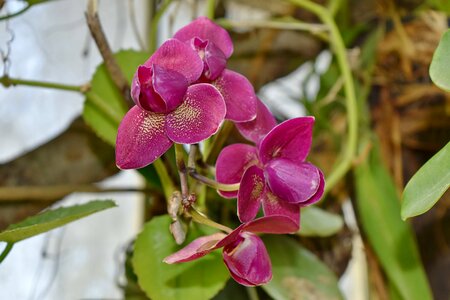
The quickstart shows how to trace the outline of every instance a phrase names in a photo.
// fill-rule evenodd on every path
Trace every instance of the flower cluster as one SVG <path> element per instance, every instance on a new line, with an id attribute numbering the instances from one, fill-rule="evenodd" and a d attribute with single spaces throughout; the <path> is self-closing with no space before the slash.
<path id="1" fill-rule="evenodd" d="M 226 69 L 226 62 L 233 52 L 233 45 L 230 37 L 226 31 L 205 17 L 201 17 L 181 29 L 158 49 L 143 65 L 139 66 L 133 79 L 131 95 L 136 105 L 126 114 L 119 127 L 116 146 L 116 163 L 121 169 L 140 168 L 152 163 L 169 149 L 173 143 L 184 144 L 199 143 L 216 133 L 225 119 L 233 121 L 241 134 L 256 145 L 235 144 L 225 147 L 219 155 L 216 164 L 216 179 L 220 186 L 231 184 L 240 188 L 235 191 L 218 191 L 224 198 L 237 198 L 238 205 L 237 214 L 242 224 L 227 234 L 220 233 L 198 238 L 179 251 L 165 258 L 165 262 L 170 264 L 190 261 L 201 257 L 218 248 L 223 248 L 223 259 L 233 278 L 242 285 L 252 286 L 267 283 L 272 277 L 270 257 L 258 233 L 286 234 L 298 231 L 300 226 L 300 208 L 315 203 L 321 198 L 324 188 L 324 178 L 322 172 L 306 160 L 312 141 L 313 117 L 294 118 L 278 124 L 268 108 L 257 98 L 251 85 L 244 76 Z M 265 216 L 256 218 L 261 205 Z"/>
<path id="2" fill-rule="evenodd" d="M 310 149 L 312 141 L 312 129 L 314 121 L 314 117 L 301 117 L 288 120 L 276 126 L 272 114 L 260 101 L 258 107 L 258 115 L 256 120 L 238 125 L 239 131 L 247 138 L 256 143 L 257 147 L 244 144 L 234 144 L 224 148 L 217 159 L 216 166 L 216 177 L 219 182 L 229 184 L 240 183 L 239 192 L 219 192 L 224 197 L 231 198 L 238 197 L 238 215 L 241 222 L 248 222 L 255 218 L 261 203 L 265 215 L 282 215 L 290 217 L 294 221 L 299 222 L 300 214 L 300 207 L 312 204 L 318 201 L 323 194 L 324 186 L 324 180 L 322 172 L 315 166 L 305 161 Z"/>
<path id="3" fill-rule="evenodd" d="M 225 118 L 237 122 L 246 122 L 256 118 L 256 98 L 252 85 L 244 76 L 225 68 L 227 59 L 233 53 L 233 45 L 230 37 L 225 30 L 205 17 L 201 17 L 178 31 L 173 38 L 166 41 L 143 65 L 139 66 L 133 78 L 131 96 L 136 105 L 126 114 L 119 127 L 116 144 L 116 165 L 122 169 L 131 169 L 140 168 L 152 163 L 169 149 L 173 143 L 188 144 L 197 143 L 206 139 L 216 133 Z"/>

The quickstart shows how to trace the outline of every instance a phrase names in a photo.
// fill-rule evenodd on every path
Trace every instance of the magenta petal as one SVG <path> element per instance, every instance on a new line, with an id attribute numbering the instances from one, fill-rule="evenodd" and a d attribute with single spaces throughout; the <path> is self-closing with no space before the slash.
<path id="1" fill-rule="evenodd" d="M 216 179 L 219 183 L 230 184 L 235 184 L 240 182 L 245 171 L 250 166 L 258 163 L 257 149 L 255 147 L 245 144 L 233 144 L 222 149 L 216 161 Z M 228 192 L 218 191 L 222 196 L 228 198 L 232 198 L 237 197 L 237 192 Z"/>
<path id="2" fill-rule="evenodd" d="M 265 164 L 274 158 L 287 158 L 299 162 L 304 161 L 308 154 L 312 143 L 312 131 L 314 123 L 314 117 L 300 117 L 298 118 L 290 119 L 280 124 L 273 128 L 261 142 L 259 149 L 260 160 Z"/>
<path id="3" fill-rule="evenodd" d="M 178 251 L 164 258 L 163 262 L 170 264 L 191 261 L 201 257 L 216 249 L 217 242 L 224 238 L 226 235 L 222 233 L 215 233 L 215 234 L 198 238 L 193 241 L 185 247 Z"/>
<path id="4" fill-rule="evenodd" d="M 262 169 L 255 165 L 248 168 L 245 172 L 241 181 L 239 190 L 238 195 L 238 209 L 237 209 L 239 220 L 243 223 L 249 222 L 254 219 L 258 212 L 262 198 L 265 187 L 264 173 Z"/>
<path id="5" fill-rule="evenodd" d="M 317 191 L 311 198 L 304 202 L 300 203 L 299 203 L 301 207 L 307 206 L 315 203 L 319 201 L 321 198 L 324 192 L 325 183 L 324 176 L 320 169 L 317 169 L 319 173 L 320 177 L 320 182 L 319 187 Z"/>
<path id="6" fill-rule="evenodd" d="M 244 225 L 246 224 L 242 224 L 236 228 L 224 238 L 220 241 L 218 242 L 216 246 L 217 248 L 224 247 L 231 244 L 236 244 L 241 238 L 240 236 L 244 228 Z"/>
<path id="7" fill-rule="evenodd" d="M 216 88 L 209 84 L 202 83 L 189 86 L 187 91 L 183 103 L 175 110 L 166 116 L 166 132 L 168 137 L 174 142 L 182 144 L 188 144 L 197 143 L 208 138 L 217 132 L 224 119 L 226 111 L 224 100 Z"/>
<path id="8" fill-rule="evenodd" d="M 256 111 L 257 99 L 252 85 L 244 76 L 236 72 L 225 69 L 221 75 L 212 84 L 220 91 L 224 98 L 227 109 L 227 113 L 225 118 L 237 122 L 246 122 L 255 119 L 256 115 Z"/>
<path id="9" fill-rule="evenodd" d="M 214 80 L 218 78 L 221 73 L 222 73 L 226 66 L 226 58 L 223 52 L 213 43 L 208 42 L 206 48 L 204 49 L 205 53 L 204 62 L 205 66 L 204 70 L 205 70 L 204 74 L 206 78 L 210 80 Z"/>
<path id="10" fill-rule="evenodd" d="M 271 191 L 280 198 L 289 203 L 295 203 L 299 204 L 308 200 L 318 191 L 320 184 L 320 177 L 319 170 L 313 165 L 309 163 L 296 163 L 288 159 L 279 158 L 273 160 L 266 165 L 265 170 L 266 178 Z"/>
<path id="11" fill-rule="evenodd" d="M 195 20 L 189 24 L 183 27 L 174 34 L 174 38 L 184 42 L 190 41 L 192 39 L 196 37 L 203 40 L 207 40 L 213 43 L 224 53 L 227 58 L 230 57 L 233 51 L 233 46 L 231 38 L 226 30 L 216 24 L 207 18 L 205 17 L 200 17 Z"/>
<path id="12" fill-rule="evenodd" d="M 116 144 L 116 163 L 119 168 L 124 169 L 134 169 L 143 167 L 150 164 L 167 151 L 171 147 L 172 143 L 167 137 L 164 132 L 165 120 L 165 116 L 161 114 L 146 112 L 137 106 L 135 106 L 128 111 L 119 126 Z"/>
<path id="13" fill-rule="evenodd" d="M 132 86 L 131 95 L 134 102 L 142 109 L 147 111 L 151 111 L 157 113 L 162 113 L 166 111 L 166 105 L 162 98 L 154 90 L 152 81 L 153 73 L 152 68 L 144 66 L 139 66 L 135 74 L 132 82 Z"/>
<path id="14" fill-rule="evenodd" d="M 257 236 L 249 232 L 245 232 L 240 235 L 240 240 L 235 243 L 225 246 L 223 253 L 223 259 L 234 279 L 243 285 L 254 286 L 264 284 L 270 281 L 272 277 L 272 270 L 270 258 L 262 240 Z"/>
<path id="15" fill-rule="evenodd" d="M 193 83 L 200 77 L 203 71 L 203 62 L 195 50 L 192 49 L 189 45 L 174 39 L 169 39 L 161 45 L 158 49 L 144 64 L 147 67 L 151 67 L 155 64 L 166 69 L 175 71 L 183 75 L 187 79 L 188 83 Z"/>
<path id="16" fill-rule="evenodd" d="M 176 71 L 164 68 L 154 64 L 153 67 L 153 87 L 154 89 L 165 103 L 165 112 L 169 112 L 172 111 L 181 104 L 188 87 L 188 82 L 184 76 Z"/>
<path id="17" fill-rule="evenodd" d="M 299 220 L 294 220 L 287 216 L 281 215 L 273 215 L 271 216 L 265 216 L 261 218 L 256 219 L 250 222 L 243 225 L 242 231 L 247 231 L 255 233 L 285 234 L 297 232 L 299 229 Z"/>
<path id="18" fill-rule="evenodd" d="M 266 216 L 284 216 L 289 218 L 299 226 L 300 222 L 300 207 L 298 204 L 294 204 L 288 203 L 284 201 L 275 195 L 268 189 L 266 189 L 262 202 L 264 214 Z"/>
<path id="19" fill-rule="evenodd" d="M 257 144 L 265 137 L 265 135 L 277 125 L 276 119 L 275 118 L 265 104 L 259 99 L 257 99 L 257 114 L 255 119 L 251 121 L 247 122 L 235 123 L 236 127 L 243 136 L 247 139 Z"/>

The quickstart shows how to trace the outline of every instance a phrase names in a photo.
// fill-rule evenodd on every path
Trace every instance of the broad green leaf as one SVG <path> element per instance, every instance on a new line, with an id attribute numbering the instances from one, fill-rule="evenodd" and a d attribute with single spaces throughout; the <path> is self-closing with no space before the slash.
<path id="1" fill-rule="evenodd" d="M 358 165 L 355 171 L 357 209 L 363 230 L 375 252 L 388 278 L 403 299 L 412 300 L 422 300 L 433 299 L 421 261 L 413 233 L 408 223 L 403 222 L 400 218 L 400 203 L 391 176 L 383 166 L 378 153 L 378 148 L 374 147 L 366 161 Z"/>
<path id="2" fill-rule="evenodd" d="M 403 198 L 401 210 L 401 216 L 403 220 L 415 216 L 422 214 L 429 210 L 440 198 L 450 186 L 450 142 L 437 153 L 420 168 L 407 184 L 403 193 Z"/>
<path id="3" fill-rule="evenodd" d="M 229 278 L 228 272 L 222 260 L 221 254 L 221 250 L 217 250 L 195 261 L 171 265 L 163 263 L 163 258 L 177 251 L 182 247 L 177 245 L 169 231 L 169 226 L 172 220 L 167 216 L 160 216 L 154 218 L 144 226 L 143 231 L 139 234 L 135 243 L 134 252 L 132 261 L 135 272 L 138 278 L 138 282 L 141 287 L 146 293 L 148 297 L 154 300 L 178 300 L 193 299 L 197 300 L 210 299 L 222 289 Z M 187 240 L 183 246 L 194 239 L 202 235 L 211 234 L 211 232 L 206 233 L 204 229 L 196 226 L 192 226 L 189 231 Z"/>
<path id="4" fill-rule="evenodd" d="M 116 206 L 114 202 L 110 200 L 103 201 L 97 200 L 84 204 L 58 208 L 53 210 L 48 210 L 26 219 L 22 222 L 10 225 L 6 230 L 0 233 L 0 241 L 14 243 L 22 240 L 48 231 L 52 229 L 56 228 L 103 210 L 114 207 Z"/>
<path id="5" fill-rule="evenodd" d="M 311 207 L 302 208 L 301 213 L 301 222 L 300 231 L 297 233 L 302 236 L 314 236 L 325 237 L 330 236 L 335 234 L 341 230 L 343 226 L 343 220 L 341 216 L 336 214 L 331 213 L 324 210 L 315 206 L 309 206 Z"/>
<path id="6" fill-rule="evenodd" d="M 86 100 L 84 106 L 83 116 L 86 123 L 93 128 L 97 135 L 114 146 L 115 142 L 118 126 L 127 109 L 122 96 L 119 92 L 110 78 L 103 62 L 96 70 L 91 81 L 91 89 L 86 95 Z M 131 81 L 137 66 L 145 62 L 148 58 L 149 54 L 145 52 L 138 52 L 130 50 L 126 50 L 116 53 L 115 57 L 125 76 Z"/>
<path id="7" fill-rule="evenodd" d="M 442 37 L 437 48 L 434 53 L 429 72 L 432 80 L 437 86 L 444 90 L 450 91 L 450 37 L 450 30 L 447 30 Z"/>
<path id="8" fill-rule="evenodd" d="M 294 240 L 286 236 L 276 235 L 270 235 L 262 237 L 269 253 L 272 262 L 273 276 L 272 281 L 268 284 L 261 287 L 273 298 L 279 300 L 302 299 L 319 299 L 323 300 L 334 299 L 342 299 L 337 283 L 337 279 L 334 273 L 327 268 L 317 257 Z"/>

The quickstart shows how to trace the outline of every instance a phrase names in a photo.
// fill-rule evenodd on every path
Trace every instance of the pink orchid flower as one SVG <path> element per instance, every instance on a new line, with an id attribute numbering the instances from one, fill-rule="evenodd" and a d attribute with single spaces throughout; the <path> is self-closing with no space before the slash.
<path id="1" fill-rule="evenodd" d="M 218 191 L 221 195 L 227 198 L 238 198 L 238 215 L 241 222 L 245 223 L 255 218 L 261 204 L 265 215 L 284 215 L 299 223 L 300 208 L 314 203 L 321 199 L 324 189 L 324 180 L 323 173 L 311 163 L 305 161 L 310 149 L 312 141 L 312 130 L 314 122 L 314 117 L 301 117 L 288 120 L 274 127 L 265 136 L 264 133 L 273 125 L 275 121 L 269 110 L 259 101 L 258 108 L 258 116 L 255 121 L 243 124 L 238 128 L 243 135 L 256 143 L 257 147 L 244 144 L 235 144 L 225 147 L 220 153 L 216 163 L 216 178 L 218 182 L 226 184 L 240 183 L 239 191 L 233 192 Z"/>
<path id="2" fill-rule="evenodd" d="M 204 256 L 214 250 L 219 248 L 223 248 L 223 259 L 232 276 L 238 283 L 248 286 L 255 286 L 264 284 L 270 281 L 272 277 L 272 270 L 270 258 L 262 240 L 256 233 L 266 233 L 279 234 L 292 233 L 298 230 L 298 225 L 289 218 L 282 216 L 272 216 L 268 217 L 263 217 L 241 225 L 227 235 L 223 233 L 216 233 L 211 235 L 198 238 L 179 251 L 165 258 L 164 262 L 171 264 L 191 261 Z"/>
<path id="3" fill-rule="evenodd" d="M 245 122 L 255 119 L 256 115 L 256 96 L 253 88 L 250 82 L 243 76 L 236 72 L 226 69 L 226 62 L 233 52 L 233 45 L 230 37 L 227 31 L 210 20 L 205 17 L 200 17 L 179 30 L 174 34 L 174 38 L 188 44 L 197 52 L 203 63 L 203 72 L 199 82 L 212 83 L 221 93 L 224 98 L 227 110 L 225 118 L 235 122 Z"/>
<path id="4" fill-rule="evenodd" d="M 196 52 L 188 45 L 175 39 L 169 39 L 141 66 L 139 66 L 132 83 L 132 97 L 136 104 L 125 116 L 119 127 L 116 145 L 116 165 L 122 169 L 131 169 L 144 167 L 154 161 L 168 150 L 173 143 L 188 144 L 197 143 L 208 138 L 217 132 L 224 119 L 226 112 L 226 108 L 222 94 L 213 85 L 205 83 L 195 83 L 201 76 L 203 69 L 202 61 Z"/>

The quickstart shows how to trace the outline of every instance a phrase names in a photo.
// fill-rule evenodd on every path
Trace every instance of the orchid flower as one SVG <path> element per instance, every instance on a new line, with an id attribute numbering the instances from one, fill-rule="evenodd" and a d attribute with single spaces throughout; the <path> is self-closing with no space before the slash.
<path id="1" fill-rule="evenodd" d="M 213 85 L 205 83 L 195 83 L 201 76 L 203 69 L 202 61 L 196 52 L 188 45 L 175 39 L 169 39 L 137 70 L 132 83 L 132 97 L 136 105 L 126 114 L 119 127 L 116 145 L 116 163 L 120 169 L 141 168 L 151 163 L 167 151 L 173 143 L 188 144 L 197 143 L 208 138 L 217 132 L 225 117 L 226 109 L 222 94 Z"/>
<path id="2" fill-rule="evenodd" d="M 298 231 L 298 225 L 289 218 L 282 216 L 271 216 L 269 217 L 263 217 L 241 225 L 227 235 L 223 233 L 216 233 L 212 235 L 197 238 L 185 247 L 177 252 L 165 258 L 164 262 L 171 264 L 191 261 L 204 256 L 214 250 L 219 248 L 223 248 L 223 259 L 231 275 L 238 283 L 248 286 L 255 286 L 264 284 L 270 281 L 272 277 L 272 270 L 270 258 L 262 240 L 256 233 L 266 233 L 279 234 L 292 233 Z"/>
<path id="3" fill-rule="evenodd" d="M 225 147 L 220 153 L 216 163 L 216 178 L 219 183 L 230 184 L 240 183 L 239 191 L 233 192 L 218 191 L 221 195 L 227 198 L 233 198 L 237 196 L 238 202 L 238 215 L 241 222 L 249 222 L 257 215 L 261 202 L 265 216 L 276 215 L 284 215 L 299 223 L 300 207 L 316 203 L 321 197 L 324 190 L 324 178 L 322 172 L 312 164 L 305 161 L 310 149 L 312 141 L 312 130 L 314 122 L 314 117 L 301 117 L 288 120 L 274 127 L 262 138 L 263 134 L 274 122 L 269 115 L 270 113 L 260 102 L 259 107 L 259 115 L 253 123 L 241 126 L 240 130 L 242 134 L 256 143 L 256 147 L 245 144 L 235 144 Z M 258 130 L 251 131 L 252 128 Z"/>
<path id="4" fill-rule="evenodd" d="M 225 118 L 237 122 L 244 122 L 252 120 L 256 117 L 256 96 L 253 88 L 250 82 L 242 75 L 236 72 L 226 69 L 226 61 L 231 55 L 233 51 L 233 45 L 230 37 L 227 31 L 210 20 L 205 17 L 200 17 L 189 24 L 177 31 L 174 35 L 174 39 L 177 39 L 190 45 L 192 49 L 197 52 L 203 63 L 203 70 L 200 82 L 212 83 L 221 93 L 224 98 L 227 110 Z"/>

